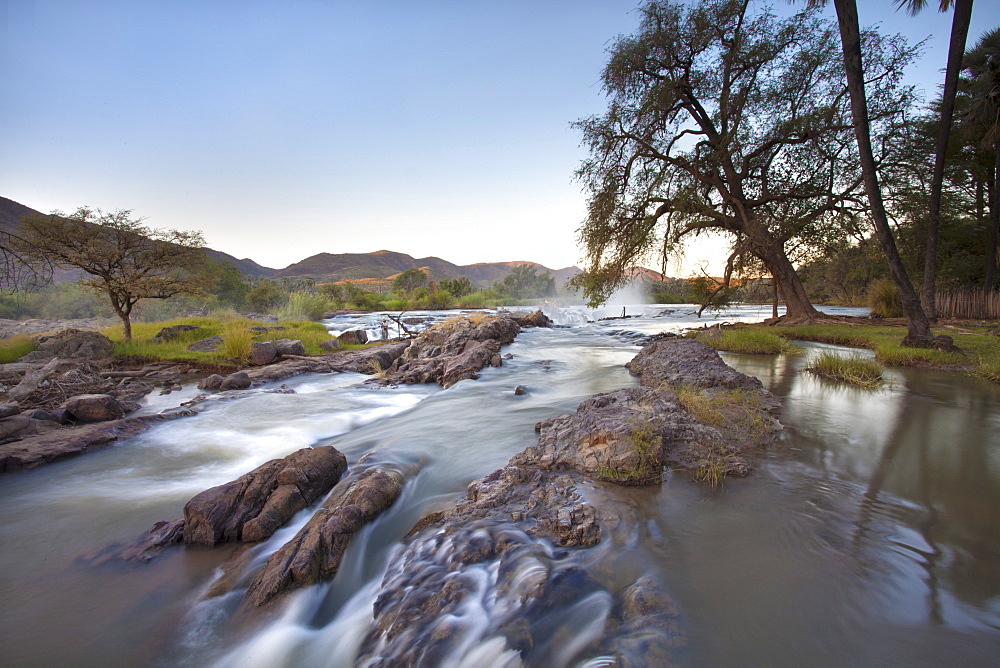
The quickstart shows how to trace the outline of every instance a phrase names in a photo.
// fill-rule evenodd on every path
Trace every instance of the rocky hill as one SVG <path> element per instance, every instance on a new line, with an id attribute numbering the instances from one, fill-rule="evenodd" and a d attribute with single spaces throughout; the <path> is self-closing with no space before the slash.
<path id="1" fill-rule="evenodd" d="M 248 258 L 239 259 L 221 251 L 209 249 L 209 254 L 221 260 L 233 263 L 245 274 L 278 278 L 310 278 L 320 283 L 348 280 L 379 279 L 391 279 L 409 269 L 420 269 L 426 273 L 429 279 L 437 281 L 464 276 L 482 287 L 502 279 L 517 266 L 530 265 L 537 268 L 538 273 L 550 272 L 554 277 L 557 285 L 561 285 L 580 271 L 576 266 L 553 270 L 534 262 L 518 261 L 457 265 L 437 257 L 415 258 L 404 253 L 382 250 L 369 253 L 346 253 L 336 254 L 324 252 L 306 258 L 279 270 L 263 266 Z M 43 215 L 36 210 L 4 197 L 0 197 L 0 231 L 13 232 L 22 216 Z"/>

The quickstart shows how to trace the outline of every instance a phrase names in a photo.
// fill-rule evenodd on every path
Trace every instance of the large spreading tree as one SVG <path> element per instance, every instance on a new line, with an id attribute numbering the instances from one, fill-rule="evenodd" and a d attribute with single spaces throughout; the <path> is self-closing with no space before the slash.
<path id="1" fill-rule="evenodd" d="M 727 275 L 740 264 L 762 264 L 777 282 L 791 319 L 810 319 L 817 316 L 793 264 L 858 230 L 865 201 L 838 39 L 834 28 L 811 9 L 783 19 L 768 11 L 751 12 L 749 0 L 710 0 L 692 5 L 657 0 L 640 7 L 642 19 L 638 32 L 617 40 L 602 78 L 609 101 L 607 113 L 578 122 L 591 153 L 577 173 L 589 192 L 588 215 L 578 234 L 587 254 L 587 273 L 579 280 L 591 302 L 599 302 L 628 280 L 630 266 L 656 255 L 664 259 L 680 250 L 687 238 L 710 230 L 725 233 L 732 242 Z M 867 33 L 865 44 L 870 60 L 879 64 L 872 118 L 888 141 L 881 146 L 887 153 L 912 101 L 912 92 L 900 84 L 902 70 L 914 54 L 897 38 L 889 39 Z"/>
<path id="2" fill-rule="evenodd" d="M 136 304 L 145 299 L 166 298 L 182 294 L 202 294 L 202 273 L 207 259 L 201 232 L 151 229 L 126 209 L 110 213 L 84 207 L 69 216 L 56 212 L 48 216 L 30 216 L 22 219 L 18 228 L 20 243 L 15 244 L 22 256 L 35 262 L 48 263 L 57 268 L 78 269 L 88 274 L 81 282 L 106 296 L 123 324 L 125 341 L 132 339 L 131 314 Z"/>

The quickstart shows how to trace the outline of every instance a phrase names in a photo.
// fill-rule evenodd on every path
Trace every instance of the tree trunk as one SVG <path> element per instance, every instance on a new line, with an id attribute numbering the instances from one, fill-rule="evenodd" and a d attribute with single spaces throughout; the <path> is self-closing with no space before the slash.
<path id="1" fill-rule="evenodd" d="M 771 274 L 786 306 L 786 316 L 790 318 L 800 318 L 811 319 L 821 317 L 822 314 L 813 307 L 801 282 L 794 267 L 781 246 L 780 242 L 772 241 L 766 244 L 758 243 L 755 253 Z"/>
<path id="2" fill-rule="evenodd" d="M 973 0 L 955 0 L 955 4 L 945 79 L 942 97 L 941 115 L 935 147 L 935 160 L 931 184 L 930 207 L 928 219 L 922 295 L 922 307 L 929 319 L 937 318 L 935 305 L 938 235 L 945 163 L 949 140 L 960 69 L 970 22 Z"/>
<path id="3" fill-rule="evenodd" d="M 984 283 L 986 288 L 992 290 L 995 284 L 996 259 L 998 247 L 998 234 L 1000 234 L 1000 140 L 995 145 L 995 163 L 993 171 L 993 182 L 990 191 L 990 230 L 985 279 Z"/>
<path id="4" fill-rule="evenodd" d="M 885 255 L 891 275 L 898 288 L 908 324 L 908 336 L 903 340 L 904 345 L 929 345 L 932 340 L 929 321 L 921 306 L 920 300 L 908 276 L 892 235 L 881 194 L 871 143 L 869 116 L 865 93 L 861 54 L 860 31 L 855 0 L 834 0 L 841 37 L 847 81 L 863 179 L 877 238 Z"/>

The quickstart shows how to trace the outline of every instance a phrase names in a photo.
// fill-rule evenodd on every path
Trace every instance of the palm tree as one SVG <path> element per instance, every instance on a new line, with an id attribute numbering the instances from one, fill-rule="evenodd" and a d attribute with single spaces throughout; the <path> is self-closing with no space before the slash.
<path id="1" fill-rule="evenodd" d="M 987 259 L 985 286 L 992 289 L 995 283 L 998 230 L 1000 226 L 1000 28 L 996 28 L 982 35 L 974 48 L 965 54 L 961 64 L 968 77 L 966 82 L 969 104 L 965 116 L 974 128 L 979 128 L 982 144 L 994 148 L 994 165 L 990 207 L 991 212 L 990 243 Z"/>
<path id="2" fill-rule="evenodd" d="M 834 0 L 840 34 L 853 121 L 858 147 L 863 180 L 877 239 L 886 258 L 890 273 L 898 289 L 907 320 L 908 335 L 903 341 L 903 345 L 928 346 L 933 340 L 929 320 L 903 264 L 889 224 L 882 195 L 872 148 L 870 132 L 870 121 L 863 74 L 860 30 L 856 0 Z M 806 0 L 809 6 L 825 5 L 827 0 Z"/>
<path id="3" fill-rule="evenodd" d="M 938 234 L 946 154 L 949 142 L 960 70 L 971 18 L 973 0 L 954 0 L 954 10 L 941 107 L 941 121 L 938 125 L 938 133 L 935 146 L 935 161 L 932 175 L 922 291 L 922 306 L 929 319 L 936 318 L 935 294 L 936 286 Z M 926 0 L 898 0 L 897 7 L 907 7 L 913 16 L 924 8 Z M 939 11 L 947 11 L 952 4 L 952 0 L 940 0 Z"/>

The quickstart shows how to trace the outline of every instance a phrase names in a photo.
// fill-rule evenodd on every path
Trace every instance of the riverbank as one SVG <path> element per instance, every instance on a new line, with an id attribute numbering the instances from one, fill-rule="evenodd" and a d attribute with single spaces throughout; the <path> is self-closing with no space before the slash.
<path id="1" fill-rule="evenodd" d="M 972 374 L 1000 383 L 1000 323 L 985 321 L 943 320 L 931 330 L 935 336 L 949 338 L 955 349 L 916 348 L 904 347 L 900 343 L 906 335 L 905 321 L 900 319 L 875 321 L 869 318 L 838 316 L 833 324 L 785 326 L 780 321 L 757 324 L 738 324 L 721 327 L 723 331 L 745 330 L 775 335 L 790 341 L 808 341 L 863 348 L 874 351 L 876 361 L 889 366 L 906 366 Z M 741 351 L 730 347 L 723 347 L 725 343 L 706 335 L 708 331 L 694 334 L 717 349 Z"/>

